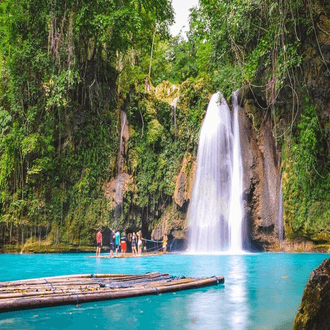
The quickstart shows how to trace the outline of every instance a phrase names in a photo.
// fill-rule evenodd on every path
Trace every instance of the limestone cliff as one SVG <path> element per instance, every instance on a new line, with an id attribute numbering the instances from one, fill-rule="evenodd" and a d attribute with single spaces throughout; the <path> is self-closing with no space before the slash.
<path id="1" fill-rule="evenodd" d="M 175 183 L 176 181 L 175 189 L 173 197 L 176 204 L 181 207 L 190 199 L 192 191 L 193 185 L 196 166 L 196 160 L 189 154 L 184 157 L 182 162 L 182 166 L 180 172 L 176 178 Z"/>
<path id="2" fill-rule="evenodd" d="M 311 31 L 300 31 L 300 46 L 294 49 L 301 53 L 301 63 L 290 76 L 292 80 L 283 82 L 283 87 L 271 101 L 267 85 L 269 77 L 269 66 L 262 67 L 259 72 L 262 88 L 249 85 L 242 89 L 240 100 L 240 134 L 244 176 L 244 196 L 248 227 L 248 238 L 257 249 L 272 250 L 281 248 L 279 240 L 279 213 L 281 182 L 281 170 L 283 174 L 283 185 L 285 209 L 285 237 L 310 239 L 321 242 L 328 242 L 328 209 L 323 199 L 318 196 L 312 201 L 300 192 L 300 181 L 294 188 L 289 184 L 296 175 L 292 167 L 296 162 L 295 148 L 303 148 L 299 143 L 299 124 L 303 116 L 309 120 L 306 114 L 306 98 L 315 108 L 318 130 L 315 135 L 322 145 L 317 152 L 313 150 L 306 152 L 315 155 L 315 169 L 307 170 L 306 178 L 314 185 L 314 176 L 319 177 L 325 182 L 328 174 L 319 172 L 317 166 L 327 168 L 330 133 L 329 115 L 330 111 L 330 23 L 329 4 L 325 1 L 318 1 L 317 12 Z M 123 152 L 129 159 L 127 169 L 140 190 L 136 194 L 132 192 L 127 200 L 129 218 L 134 211 L 136 220 L 146 224 L 145 229 L 157 240 L 164 232 L 178 238 L 184 237 L 186 233 L 185 217 L 187 212 L 194 178 L 197 140 L 197 133 L 203 119 L 207 105 L 207 100 L 212 88 L 199 83 L 185 82 L 177 89 L 169 83 L 165 83 L 140 99 L 137 94 L 130 102 L 131 109 L 127 111 L 133 138 L 126 154 L 126 146 L 124 143 Z M 306 207 L 302 211 L 299 219 L 297 212 L 302 201 L 306 201 Z M 315 225 L 313 209 L 317 209 L 319 226 Z M 284 142 L 292 154 L 284 154 Z M 125 162 L 120 168 L 119 173 L 126 173 Z M 322 149 L 323 154 L 315 154 Z"/>
<path id="3" fill-rule="evenodd" d="M 262 120 L 262 111 L 258 110 L 250 100 L 246 98 L 240 103 L 244 106 L 239 108 L 239 118 L 240 134 L 243 169 L 245 208 L 248 225 L 248 232 L 249 242 L 244 242 L 245 248 L 254 248 L 266 250 L 272 249 L 278 245 L 279 202 L 281 178 L 280 167 L 280 155 L 276 148 L 275 140 L 272 133 L 270 119 Z M 181 208 L 188 205 L 190 200 L 194 177 L 196 163 L 193 157 L 189 154 L 184 157 L 180 171 L 175 180 L 176 184 L 173 199 L 177 207 Z M 164 223 L 157 229 L 164 228 Z"/>
<path id="4" fill-rule="evenodd" d="M 246 99 L 244 108 L 240 108 L 240 114 L 239 119 L 241 147 L 243 167 L 244 190 L 246 206 L 246 214 L 248 223 L 250 239 L 260 248 L 266 249 L 278 243 L 278 237 L 280 183 L 281 183 L 280 162 L 280 155 L 276 148 L 275 142 L 271 128 L 271 124 L 269 119 L 262 121 L 257 109 L 250 101 Z"/>

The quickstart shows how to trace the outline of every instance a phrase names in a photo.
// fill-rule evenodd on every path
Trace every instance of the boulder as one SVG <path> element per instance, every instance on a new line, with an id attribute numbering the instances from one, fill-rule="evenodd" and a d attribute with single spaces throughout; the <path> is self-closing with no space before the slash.
<path id="1" fill-rule="evenodd" d="M 330 325 L 330 259 L 325 259 L 319 267 L 312 271 L 304 290 L 301 304 L 299 309 L 295 318 L 293 329 L 298 330 L 313 329 L 318 330 L 329 329 Z"/>

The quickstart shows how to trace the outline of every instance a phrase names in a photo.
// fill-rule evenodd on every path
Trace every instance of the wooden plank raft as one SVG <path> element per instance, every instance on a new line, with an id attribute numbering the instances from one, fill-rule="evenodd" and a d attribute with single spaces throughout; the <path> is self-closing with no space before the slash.
<path id="1" fill-rule="evenodd" d="M 119 253 L 118 255 L 114 254 L 115 255 L 111 256 L 108 254 L 101 254 L 101 256 L 87 256 L 87 258 L 101 258 L 105 259 L 118 258 L 134 258 L 145 257 L 160 256 L 164 254 L 163 252 L 159 252 L 157 253 L 143 253 L 140 255 L 134 255 L 131 253 Z"/>
<path id="2" fill-rule="evenodd" d="M 224 284 L 224 278 L 220 276 L 206 277 L 202 278 L 180 277 L 174 277 L 166 274 L 154 272 L 138 275 L 112 274 L 97 274 L 93 275 L 87 274 L 50 277 L 22 280 L 4 282 L 0 282 L 0 312 L 53 306 L 69 304 L 75 304 L 79 307 L 82 302 L 88 302 L 140 296 L 156 294 L 191 289 L 220 284 Z"/>

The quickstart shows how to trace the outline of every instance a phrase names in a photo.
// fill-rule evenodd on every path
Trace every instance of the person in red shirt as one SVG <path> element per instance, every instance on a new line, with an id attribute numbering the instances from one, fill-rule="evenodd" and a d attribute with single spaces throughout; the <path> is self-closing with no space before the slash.
<path id="1" fill-rule="evenodd" d="M 101 229 L 99 229 L 96 235 L 97 248 L 96 249 L 96 256 L 100 256 L 102 243 L 102 236 Z"/>

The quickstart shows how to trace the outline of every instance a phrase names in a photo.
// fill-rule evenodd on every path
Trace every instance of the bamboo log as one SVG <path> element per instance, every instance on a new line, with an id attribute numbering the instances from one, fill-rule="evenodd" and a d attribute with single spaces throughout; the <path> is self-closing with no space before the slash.
<path id="1" fill-rule="evenodd" d="M 0 312 L 60 305 L 94 301 L 131 297 L 163 293 L 196 288 L 224 283 L 224 277 L 194 278 L 174 278 L 168 277 L 168 274 L 151 273 L 143 275 L 121 275 L 122 278 L 127 280 L 123 282 L 119 281 L 123 285 L 131 279 L 132 287 L 111 287 L 114 283 L 110 282 L 102 288 L 95 280 L 95 276 L 87 280 L 94 280 L 83 285 L 80 283 L 68 284 L 56 287 L 56 290 L 45 290 L 39 291 L 41 279 L 36 279 L 36 286 L 29 280 L 28 285 L 21 286 L 21 290 L 14 286 L 16 291 L 6 292 L 0 293 Z M 113 278 L 109 273 L 104 278 L 109 279 Z M 99 273 L 96 278 L 103 279 Z M 71 280 L 75 280 L 75 276 L 70 276 Z M 14 285 L 18 282 L 22 283 L 22 281 L 14 281 Z M 119 276 L 115 276 L 117 281 Z M 10 282 L 5 282 L 9 285 Z"/>
<path id="2" fill-rule="evenodd" d="M 168 276 L 168 274 L 149 274 L 146 276 L 131 276 L 125 279 L 125 281 L 112 280 L 111 282 L 101 280 L 96 282 L 95 280 L 91 279 L 86 280 L 82 281 L 81 280 L 77 281 L 55 283 L 55 282 L 50 286 L 51 283 L 43 283 L 41 286 L 38 281 L 35 285 L 32 284 L 10 287 L 7 286 L 5 289 L 0 289 L 0 299 L 6 298 L 11 294 L 14 296 L 21 295 L 24 293 L 33 291 L 36 294 L 40 294 L 40 291 L 47 292 L 69 290 L 76 290 L 74 289 L 82 290 L 87 288 L 91 289 L 95 289 L 101 286 L 108 287 L 116 287 L 118 283 L 122 286 L 126 285 L 130 287 L 134 285 L 146 285 L 150 282 L 161 281 L 165 283 L 171 280 Z"/>
<path id="3" fill-rule="evenodd" d="M 94 256 L 89 256 L 86 258 L 103 258 L 107 259 L 116 258 L 134 258 L 154 256 L 160 256 L 165 253 L 161 252 L 158 252 L 156 253 L 143 253 L 140 255 L 134 255 L 131 253 L 122 254 L 116 255 L 115 254 L 112 256 L 108 255 Z"/>

